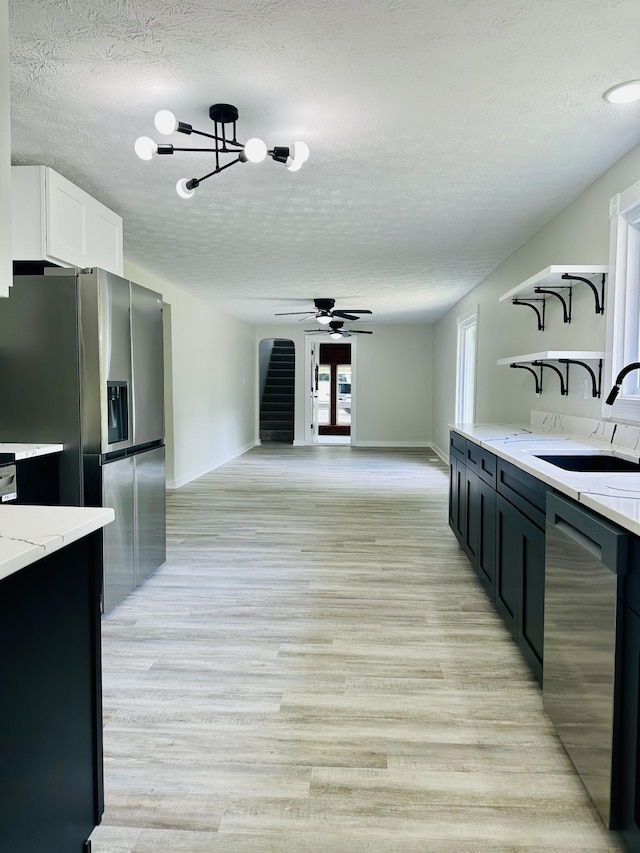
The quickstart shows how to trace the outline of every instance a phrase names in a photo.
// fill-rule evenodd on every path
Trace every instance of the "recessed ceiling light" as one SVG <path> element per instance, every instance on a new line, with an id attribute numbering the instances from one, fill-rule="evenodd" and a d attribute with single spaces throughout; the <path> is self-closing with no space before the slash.
<path id="1" fill-rule="evenodd" d="M 608 101 L 615 104 L 623 104 L 632 103 L 640 100 L 640 80 L 635 80 L 615 85 L 603 93 L 603 98 Z"/>

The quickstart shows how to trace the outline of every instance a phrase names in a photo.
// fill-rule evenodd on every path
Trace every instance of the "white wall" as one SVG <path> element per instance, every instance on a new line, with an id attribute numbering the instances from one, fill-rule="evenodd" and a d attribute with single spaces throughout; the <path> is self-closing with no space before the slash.
<path id="1" fill-rule="evenodd" d="M 253 326 L 228 316 L 193 296 L 125 261 L 125 277 L 162 293 L 165 304 L 165 383 L 166 405 L 167 479 L 168 488 L 176 488 L 203 474 L 255 445 L 257 440 L 256 423 L 256 346 Z"/>
<path id="2" fill-rule="evenodd" d="M 424 325 L 408 325 L 386 326 L 372 324 L 367 327 L 375 333 L 371 336 L 359 335 L 357 345 L 357 376 L 354 384 L 357 438 L 357 444 L 421 446 L 431 442 L 433 417 L 432 412 L 433 381 L 432 374 L 433 348 L 433 327 Z M 269 338 L 287 338 L 293 340 L 296 348 L 295 441 L 301 443 L 305 441 L 305 401 L 309 383 L 305 381 L 305 331 L 294 324 L 262 325 L 256 328 L 256 342 Z"/>
<path id="3" fill-rule="evenodd" d="M 7 296 L 12 279 L 11 224 L 11 165 L 9 75 L 8 0 L 0 0 L 0 297 Z"/>
<path id="4" fill-rule="evenodd" d="M 448 452 L 448 424 L 454 420 L 457 318 L 475 304 L 479 304 L 476 422 L 528 422 L 531 408 L 590 417 L 601 417 L 601 399 L 579 399 L 578 383 L 587 373 L 577 366 L 570 368 L 570 392 L 568 397 L 560 397 L 558 377 L 546 373 L 542 396 L 535 396 L 533 378 L 525 371 L 495 366 L 498 358 L 554 349 L 605 350 L 606 316 L 595 316 L 593 295 L 586 285 L 575 285 L 572 324 L 563 324 L 559 302 L 551 297 L 547 304 L 547 321 L 545 332 L 537 332 L 535 315 L 531 309 L 498 302 L 499 296 L 551 264 L 607 264 L 609 260 L 609 198 L 640 179 L 640 146 L 624 157 L 466 296 L 435 325 L 434 422 L 434 442 L 444 453 Z"/>

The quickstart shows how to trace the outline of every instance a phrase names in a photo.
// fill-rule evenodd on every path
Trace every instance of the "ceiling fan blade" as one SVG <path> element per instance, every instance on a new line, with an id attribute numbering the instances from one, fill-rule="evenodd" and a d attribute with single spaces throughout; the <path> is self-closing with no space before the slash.
<path id="1" fill-rule="evenodd" d="M 344 311 L 335 310 L 332 312 L 332 316 L 337 317 L 343 318 L 351 321 L 355 321 L 359 319 L 358 315 L 348 313 Z"/>
<path id="2" fill-rule="evenodd" d="M 356 314 L 372 314 L 372 311 L 368 309 L 337 309 L 332 313 L 339 314 L 347 313 Z"/>
<path id="3" fill-rule="evenodd" d="M 278 312 L 274 314 L 274 316 L 297 315 L 315 316 L 315 312 L 310 314 L 309 313 L 308 311 L 303 311 L 299 312 Z"/>
<path id="4" fill-rule="evenodd" d="M 372 331 L 360 330 L 351 330 L 351 334 L 366 334 L 370 335 L 374 333 Z"/>
<path id="5" fill-rule="evenodd" d="M 299 322 L 303 322 L 309 319 L 315 318 L 319 315 L 316 312 L 308 314 L 305 316 L 300 318 Z"/>
<path id="6" fill-rule="evenodd" d="M 308 330 L 302 330 L 305 331 L 307 333 L 322 333 L 326 331 L 323 329 L 314 329 L 310 330 L 306 329 Z"/>

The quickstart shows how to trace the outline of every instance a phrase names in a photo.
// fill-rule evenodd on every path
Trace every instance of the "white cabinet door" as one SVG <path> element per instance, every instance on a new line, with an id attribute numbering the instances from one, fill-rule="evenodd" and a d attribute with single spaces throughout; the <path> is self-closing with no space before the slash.
<path id="1" fill-rule="evenodd" d="M 52 169 L 46 169 L 47 255 L 73 265 L 83 267 L 99 267 L 120 275 L 123 271 L 122 244 L 122 218 Z"/>
<path id="2" fill-rule="evenodd" d="M 13 259 L 27 261 L 46 260 L 63 266 L 98 267 L 119 275 L 123 274 L 123 227 L 122 218 L 51 168 L 42 166 L 13 166 L 12 175 Z"/>
<path id="3" fill-rule="evenodd" d="M 46 191 L 45 207 L 46 215 L 45 235 L 47 256 L 75 266 L 84 267 L 88 266 L 87 218 L 91 215 L 90 207 L 91 197 L 52 169 L 47 169 L 45 177 Z"/>
<path id="4" fill-rule="evenodd" d="M 87 222 L 87 252 L 90 257 L 89 265 L 105 269 L 119 275 L 123 275 L 123 222 L 121 217 L 94 199 L 90 199 L 92 203 Z"/>
<path id="5" fill-rule="evenodd" d="M 10 142 L 9 71 L 8 18 L 8 0 L 0 0 L 0 297 L 9 296 L 9 288 L 12 282 L 11 223 L 11 187 Z"/>

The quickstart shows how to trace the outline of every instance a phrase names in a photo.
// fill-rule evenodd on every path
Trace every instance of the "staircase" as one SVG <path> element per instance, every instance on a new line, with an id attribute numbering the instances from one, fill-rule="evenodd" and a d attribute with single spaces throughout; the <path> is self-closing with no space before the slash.
<path id="1" fill-rule="evenodd" d="M 295 349 L 292 341 L 276 339 L 272 351 L 260 409 L 260 441 L 267 441 L 293 443 L 294 431 L 294 391 L 295 369 Z"/>

